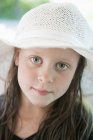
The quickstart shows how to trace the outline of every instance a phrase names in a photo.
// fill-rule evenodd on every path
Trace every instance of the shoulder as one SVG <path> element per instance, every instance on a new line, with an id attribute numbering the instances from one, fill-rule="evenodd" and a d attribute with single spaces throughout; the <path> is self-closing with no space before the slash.
<path id="1" fill-rule="evenodd" d="M 0 95 L 0 106 L 4 100 L 5 95 L 4 97 L 4 95 Z"/>
<path id="2" fill-rule="evenodd" d="M 3 105 L 5 96 L 4 95 L 0 95 L 0 113 L 1 115 L 1 110 L 2 110 L 4 106 Z"/>
<path id="3" fill-rule="evenodd" d="M 1 102 L 4 98 L 5 97 L 3 93 L 1 96 L 0 94 L 0 100 Z"/>
<path id="4" fill-rule="evenodd" d="M 75 122 L 76 127 L 77 125 L 76 131 L 77 135 L 81 135 L 80 133 L 82 130 L 82 135 L 85 136 L 83 137 L 88 139 L 86 140 L 93 140 L 93 115 L 91 110 L 90 109 L 89 107 L 88 109 L 86 105 L 77 103 L 75 107 L 75 111 L 74 109 L 75 114 L 74 118 Z"/>
<path id="5" fill-rule="evenodd" d="M 93 129 L 90 135 L 88 140 L 93 140 Z"/>

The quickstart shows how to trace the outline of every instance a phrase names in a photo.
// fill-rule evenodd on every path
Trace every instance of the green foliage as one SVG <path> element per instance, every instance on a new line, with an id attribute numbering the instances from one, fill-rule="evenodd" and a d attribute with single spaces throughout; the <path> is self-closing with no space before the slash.
<path id="1" fill-rule="evenodd" d="M 0 0 L 0 18 L 15 19 L 19 19 L 24 13 L 33 8 L 43 3 L 46 3 L 50 0 Z"/>

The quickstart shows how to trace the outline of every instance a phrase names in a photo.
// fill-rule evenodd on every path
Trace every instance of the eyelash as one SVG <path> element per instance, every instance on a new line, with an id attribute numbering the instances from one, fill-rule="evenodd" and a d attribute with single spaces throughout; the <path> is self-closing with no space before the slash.
<path id="1" fill-rule="evenodd" d="M 61 70 L 64 71 L 71 66 L 68 64 L 63 63 L 65 62 L 60 62 L 58 63 L 56 65 L 56 69 L 58 67 L 58 69 L 56 70 L 61 71 Z M 42 59 L 38 56 L 32 56 L 34 57 L 30 57 L 30 61 L 32 61 L 32 63 L 37 65 L 42 64 Z M 39 63 L 35 63 L 33 60 L 37 59 L 36 58 L 40 60 L 40 62 Z M 62 68 L 57 66 L 59 65 L 58 64 L 60 65 L 58 66 L 62 66 Z"/>

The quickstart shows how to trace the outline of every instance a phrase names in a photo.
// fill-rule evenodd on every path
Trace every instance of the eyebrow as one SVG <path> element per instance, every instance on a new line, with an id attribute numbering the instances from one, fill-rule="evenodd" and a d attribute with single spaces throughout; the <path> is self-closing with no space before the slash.
<path id="1" fill-rule="evenodd" d="M 36 54 L 41 53 L 42 53 L 42 52 L 34 49 L 34 51 L 32 48 L 31 52 L 38 53 Z"/>
<path id="2" fill-rule="evenodd" d="M 73 63 L 73 62 L 72 58 L 70 61 L 70 59 L 66 59 L 61 57 L 62 58 L 59 58 L 56 60 L 68 63 Z"/>

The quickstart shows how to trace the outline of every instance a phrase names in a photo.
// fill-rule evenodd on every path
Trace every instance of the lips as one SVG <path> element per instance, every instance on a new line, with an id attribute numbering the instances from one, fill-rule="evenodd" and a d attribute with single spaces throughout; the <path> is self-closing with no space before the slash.
<path id="1" fill-rule="evenodd" d="M 54 92 L 50 91 L 40 89 L 32 88 L 37 92 L 39 92 L 37 93 L 43 96 Z"/>

